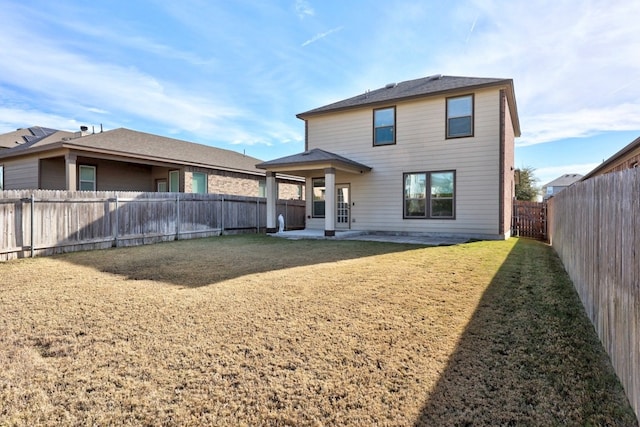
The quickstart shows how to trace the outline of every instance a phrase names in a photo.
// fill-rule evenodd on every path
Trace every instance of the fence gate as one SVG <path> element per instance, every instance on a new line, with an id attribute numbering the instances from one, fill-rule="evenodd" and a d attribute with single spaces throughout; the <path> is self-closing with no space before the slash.
<path id="1" fill-rule="evenodd" d="M 546 241 L 547 239 L 547 206 L 545 202 L 514 201 L 512 221 L 512 236 L 533 238 Z"/>

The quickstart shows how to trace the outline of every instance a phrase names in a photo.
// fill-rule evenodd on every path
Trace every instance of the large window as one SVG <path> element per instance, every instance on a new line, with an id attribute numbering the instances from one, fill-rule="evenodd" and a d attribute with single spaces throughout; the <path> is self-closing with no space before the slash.
<path id="1" fill-rule="evenodd" d="M 447 116 L 446 129 L 447 138 L 452 138 L 473 136 L 473 130 L 474 126 L 473 121 L 473 103 L 474 105 L 473 95 L 468 95 L 464 96 L 447 98 L 446 103 Z"/>
<path id="2" fill-rule="evenodd" d="M 321 218 L 325 217 L 325 190 L 326 190 L 324 178 L 314 178 L 312 181 L 313 185 L 312 206 L 312 216 L 316 218 Z"/>
<path id="3" fill-rule="evenodd" d="M 203 173 L 193 172 L 192 175 L 192 192 L 199 194 L 207 194 L 207 174 Z"/>
<path id="4" fill-rule="evenodd" d="M 180 190 L 180 186 L 179 171 L 177 170 L 172 170 L 174 171 L 169 171 L 169 192 L 179 192 Z"/>
<path id="5" fill-rule="evenodd" d="M 374 117 L 374 137 L 373 144 L 374 146 L 395 144 L 395 107 L 388 107 L 390 108 L 377 109 L 373 111 Z"/>
<path id="6" fill-rule="evenodd" d="M 455 171 L 444 171 L 440 172 L 426 172 L 404 173 L 404 218 L 437 219 L 451 219 L 455 217 Z"/>
<path id="7" fill-rule="evenodd" d="M 79 191 L 96 191 L 96 166 L 79 165 Z"/>

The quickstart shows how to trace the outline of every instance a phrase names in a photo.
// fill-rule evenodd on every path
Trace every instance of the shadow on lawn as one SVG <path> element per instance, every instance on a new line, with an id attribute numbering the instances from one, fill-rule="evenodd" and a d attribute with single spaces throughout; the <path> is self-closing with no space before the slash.
<path id="1" fill-rule="evenodd" d="M 411 250 L 415 250 L 420 247 L 415 245 L 371 242 L 324 240 L 290 240 L 270 237 L 262 235 L 235 235 L 160 243 L 151 245 L 72 253 L 59 256 L 60 259 L 76 264 L 91 267 L 103 272 L 124 276 L 131 280 L 150 280 L 188 287 L 197 287 L 209 285 L 247 275 L 311 265 L 336 262 L 345 260 Z"/>
<path id="2" fill-rule="evenodd" d="M 637 421 L 605 353 L 558 258 L 551 248 L 539 242 L 521 239 L 514 247 L 485 293 L 449 361 L 423 408 L 415 426 L 453 425 L 458 426 L 497 425 L 605 425 L 636 426 Z"/>

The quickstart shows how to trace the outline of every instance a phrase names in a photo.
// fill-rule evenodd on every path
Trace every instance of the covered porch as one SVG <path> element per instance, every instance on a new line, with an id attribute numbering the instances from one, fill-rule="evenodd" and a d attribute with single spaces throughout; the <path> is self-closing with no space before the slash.
<path id="1" fill-rule="evenodd" d="M 336 172 L 338 171 L 350 174 L 361 174 L 370 172 L 372 168 L 360 163 L 337 154 L 316 148 L 305 152 L 257 164 L 257 168 L 266 170 L 267 225 L 267 233 L 276 233 L 278 229 L 276 214 L 277 188 L 276 183 L 276 173 L 281 173 L 303 177 L 307 179 L 316 176 L 324 176 L 325 189 L 324 194 L 324 236 L 331 237 L 336 235 L 336 214 L 338 204 L 336 194 Z M 310 205 L 307 201 L 307 211 Z M 308 218 L 311 213 L 307 212 Z"/>

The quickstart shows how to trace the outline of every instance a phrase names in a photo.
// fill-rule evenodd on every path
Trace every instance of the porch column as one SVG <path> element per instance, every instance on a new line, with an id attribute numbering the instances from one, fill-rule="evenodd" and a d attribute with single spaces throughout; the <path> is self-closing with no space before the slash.
<path id="1" fill-rule="evenodd" d="M 77 191 L 77 158 L 76 154 L 69 153 L 65 155 L 66 186 L 66 191 Z"/>
<path id="2" fill-rule="evenodd" d="M 335 227 L 336 205 L 335 182 L 335 168 L 327 168 L 325 171 L 325 227 L 324 236 L 335 236 Z"/>
<path id="3" fill-rule="evenodd" d="M 267 216 L 266 233 L 276 233 L 278 230 L 276 224 L 276 216 L 277 188 L 275 174 L 275 172 L 266 171 L 266 193 L 267 203 L 266 208 L 267 212 Z"/>

